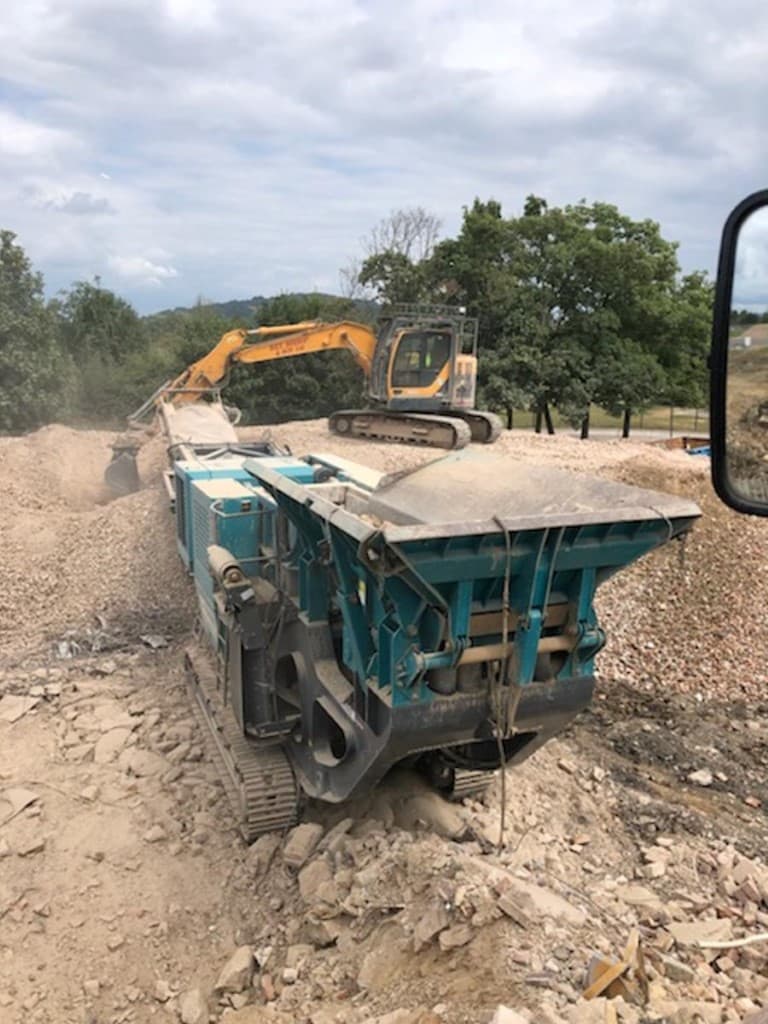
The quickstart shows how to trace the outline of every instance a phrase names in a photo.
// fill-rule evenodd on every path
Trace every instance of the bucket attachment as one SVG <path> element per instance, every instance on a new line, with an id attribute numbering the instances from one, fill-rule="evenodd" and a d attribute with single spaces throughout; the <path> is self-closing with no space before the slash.
<path id="1" fill-rule="evenodd" d="M 113 455 L 104 475 L 105 482 L 115 498 L 133 493 L 141 488 L 136 458 L 140 445 L 137 440 L 120 438 L 112 446 Z"/>

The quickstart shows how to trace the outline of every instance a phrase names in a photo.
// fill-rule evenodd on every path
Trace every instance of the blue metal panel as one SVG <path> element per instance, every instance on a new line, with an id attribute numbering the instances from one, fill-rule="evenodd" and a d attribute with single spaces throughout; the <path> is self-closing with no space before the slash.
<path id="1" fill-rule="evenodd" d="M 300 459 L 281 456 L 264 456 L 258 458 L 227 453 L 214 459 L 181 460 L 174 463 L 177 525 L 177 544 L 181 558 L 190 572 L 194 571 L 194 529 L 190 511 L 192 497 L 190 489 L 194 481 L 233 480 L 250 484 L 254 482 L 253 465 L 267 461 L 273 469 L 291 478 L 310 483 L 313 477 L 313 469 Z"/>
<path id="2" fill-rule="evenodd" d="M 192 497 L 191 488 L 193 482 L 218 479 L 251 480 L 251 476 L 244 468 L 245 457 L 226 455 L 209 462 L 201 460 L 189 461 L 178 461 L 174 464 L 177 526 L 177 544 L 181 558 L 189 571 L 194 571 L 194 529 L 191 508 Z"/>
<path id="3" fill-rule="evenodd" d="M 238 559 L 249 574 L 258 575 L 260 570 L 260 550 L 271 542 L 273 534 L 274 503 L 268 495 L 254 487 L 250 477 L 245 483 L 229 477 L 190 481 L 191 511 L 189 526 L 192 533 L 191 562 L 198 594 L 202 622 L 212 643 L 216 645 L 218 632 L 216 622 L 213 581 L 208 566 L 207 549 L 209 545 L 216 544 L 226 548 Z"/>

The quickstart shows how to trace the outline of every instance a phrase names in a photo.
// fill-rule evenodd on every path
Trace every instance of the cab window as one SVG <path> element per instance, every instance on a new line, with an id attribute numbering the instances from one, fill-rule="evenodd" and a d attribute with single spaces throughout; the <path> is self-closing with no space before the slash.
<path id="1" fill-rule="evenodd" d="M 398 344 L 392 370 L 392 386 L 397 388 L 418 387 L 427 387 L 432 384 L 449 358 L 451 350 L 451 336 L 444 332 L 413 331 L 404 333 Z"/>

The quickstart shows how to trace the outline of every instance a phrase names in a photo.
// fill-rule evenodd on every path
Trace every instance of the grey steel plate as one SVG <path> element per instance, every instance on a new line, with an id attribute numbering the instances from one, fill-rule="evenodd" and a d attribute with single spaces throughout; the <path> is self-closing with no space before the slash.
<path id="1" fill-rule="evenodd" d="M 369 513 L 394 526 L 463 524 L 541 518 L 548 520 L 566 518 L 570 522 L 593 522 L 606 520 L 667 518 L 671 519 L 695 517 L 701 514 L 698 506 L 688 499 L 559 469 L 525 463 L 510 457 L 469 450 L 455 453 L 393 478 L 386 478 L 370 496 Z"/>

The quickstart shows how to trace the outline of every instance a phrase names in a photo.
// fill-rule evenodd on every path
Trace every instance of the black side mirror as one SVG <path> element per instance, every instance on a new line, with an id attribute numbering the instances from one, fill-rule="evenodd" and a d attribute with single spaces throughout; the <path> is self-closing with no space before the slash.
<path id="1" fill-rule="evenodd" d="M 726 221 L 722 236 L 716 287 L 710 367 L 711 375 L 711 416 L 712 476 L 715 490 L 724 502 L 740 512 L 768 517 L 768 325 L 734 327 L 733 311 L 747 309 L 761 314 L 768 309 L 768 190 L 762 190 L 748 197 L 736 206 Z"/>

